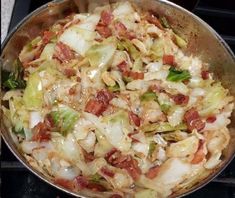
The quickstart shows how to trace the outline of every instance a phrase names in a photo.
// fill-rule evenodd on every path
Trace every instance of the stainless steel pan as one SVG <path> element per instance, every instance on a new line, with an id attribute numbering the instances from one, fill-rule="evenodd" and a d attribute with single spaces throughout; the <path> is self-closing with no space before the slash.
<path id="1" fill-rule="evenodd" d="M 199 18 L 185 9 L 165 0 L 158 1 L 154 0 L 132 0 L 144 9 L 153 11 L 167 18 L 174 29 L 183 37 L 190 41 L 188 46 L 185 51 L 189 54 L 200 56 L 203 61 L 210 63 L 211 67 L 210 68 L 218 79 L 222 82 L 225 87 L 230 89 L 232 95 L 235 96 L 235 57 L 232 51 L 219 35 L 207 24 Z M 89 0 L 89 2 L 84 0 L 56 0 L 41 7 L 23 19 L 11 32 L 7 37 L 2 46 L 1 63 L 1 69 L 11 70 L 13 61 L 17 58 L 19 53 L 24 45 L 30 40 L 36 37 L 42 31 L 53 24 L 57 20 L 65 17 L 69 12 L 74 11 L 86 12 L 91 10 L 98 5 L 106 3 L 109 0 L 103 1 Z M 187 184 L 182 184 L 172 195 L 172 197 L 180 197 L 189 194 L 205 185 L 223 170 L 233 158 L 235 151 L 235 115 L 233 112 L 232 117 L 232 121 L 229 127 L 231 135 L 231 140 L 229 145 L 223 154 L 223 161 L 219 167 L 215 170 L 206 172 L 200 176 L 201 180 L 193 181 Z M 33 173 L 46 182 L 72 195 L 86 197 L 90 195 L 71 192 L 61 187 L 54 184 L 49 178 L 45 176 L 30 165 L 19 151 L 8 129 L 11 127 L 9 122 L 1 112 L 1 133 L 3 138 L 10 149 L 19 160 Z M 115 2 L 115 0 L 110 0 L 110 2 Z"/>

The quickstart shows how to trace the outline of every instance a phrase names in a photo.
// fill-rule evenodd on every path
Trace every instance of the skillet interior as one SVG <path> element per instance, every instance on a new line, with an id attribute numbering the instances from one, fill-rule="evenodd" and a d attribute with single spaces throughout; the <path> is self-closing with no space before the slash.
<path id="1" fill-rule="evenodd" d="M 168 1 L 142 0 L 132 0 L 144 9 L 154 11 L 159 15 L 167 18 L 174 30 L 178 32 L 182 37 L 189 41 L 189 44 L 186 53 L 198 56 L 204 61 L 210 63 L 210 70 L 214 72 L 216 78 L 220 80 L 224 86 L 230 90 L 231 94 L 235 97 L 235 75 L 234 71 L 235 67 L 235 56 L 226 44 L 215 31 L 199 18 L 182 8 Z M 18 56 L 23 46 L 30 40 L 36 37 L 40 32 L 53 24 L 57 20 L 62 18 L 72 11 L 77 11 L 86 12 L 91 10 L 99 4 L 104 3 L 104 1 L 98 1 L 90 0 L 91 4 L 88 4 L 87 1 L 81 0 L 57 0 L 43 6 L 38 9 L 28 16 L 15 28 L 12 31 L 5 40 L 2 46 L 1 62 L 1 69 L 11 70 L 11 66 L 13 62 Z M 203 186 L 223 170 L 232 159 L 235 152 L 235 115 L 233 112 L 231 119 L 232 121 L 229 127 L 231 138 L 230 144 L 223 154 L 224 159 L 220 166 L 215 170 L 206 172 L 201 176 L 201 182 L 193 182 L 186 187 L 182 184 L 172 196 L 182 196 L 190 193 Z M 30 166 L 22 155 L 17 149 L 17 145 L 13 141 L 8 129 L 10 128 L 10 124 L 3 115 L 1 110 L 1 133 L 5 141 L 11 150 L 15 155 L 28 169 L 48 183 L 73 195 L 81 196 L 54 184 L 41 173 Z M 110 0 L 110 2 L 114 2 L 118 0 Z"/>

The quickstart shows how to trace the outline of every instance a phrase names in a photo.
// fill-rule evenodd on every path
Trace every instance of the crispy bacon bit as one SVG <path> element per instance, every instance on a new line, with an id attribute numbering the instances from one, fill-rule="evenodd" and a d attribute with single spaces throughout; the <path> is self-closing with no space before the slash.
<path id="1" fill-rule="evenodd" d="M 96 183 L 87 183 L 89 184 L 85 187 L 93 191 L 99 192 L 103 192 L 107 190 L 103 185 Z"/>
<path id="2" fill-rule="evenodd" d="M 117 151 L 113 150 L 111 154 L 109 152 L 108 157 L 106 155 L 105 159 L 112 165 L 119 168 L 126 169 L 129 175 L 135 180 L 137 180 L 139 177 L 141 173 L 141 171 L 136 160 L 131 157 L 133 156 L 127 155 L 122 155 L 120 151 L 116 150 Z"/>
<path id="3" fill-rule="evenodd" d="M 146 17 L 146 19 L 149 23 L 153 24 L 159 28 L 159 29 L 163 29 L 163 28 L 158 18 L 152 14 L 150 13 L 148 13 Z"/>
<path id="4" fill-rule="evenodd" d="M 75 178 L 79 188 L 82 189 L 86 188 L 92 190 L 92 191 L 96 191 L 101 192 L 106 191 L 106 188 L 100 184 L 95 183 L 91 182 L 89 182 L 87 178 L 83 176 L 78 176 Z"/>
<path id="5" fill-rule="evenodd" d="M 107 38 L 111 36 L 112 34 L 112 32 L 110 28 L 106 26 L 100 25 L 98 24 L 96 27 L 96 29 L 101 36 L 105 38 Z"/>
<path id="6" fill-rule="evenodd" d="M 87 178 L 86 178 L 83 176 L 78 176 L 75 178 L 79 188 L 82 189 L 86 188 L 88 184 L 88 182 Z"/>
<path id="7" fill-rule="evenodd" d="M 70 48 L 70 47 L 66 45 L 61 42 L 58 42 L 55 47 L 55 55 L 54 53 L 53 58 L 58 59 L 61 63 L 65 63 L 74 58 L 75 56 L 73 52 Z"/>
<path id="8" fill-rule="evenodd" d="M 126 71 L 122 72 L 122 74 L 123 76 L 132 78 L 133 80 L 144 79 L 144 73 L 142 72 Z"/>
<path id="9" fill-rule="evenodd" d="M 111 198 L 122 198 L 122 196 L 118 194 L 113 194 L 113 195 L 109 197 Z"/>
<path id="10" fill-rule="evenodd" d="M 56 180 L 55 178 L 54 183 L 59 185 L 67 189 L 73 190 L 75 187 L 74 186 L 74 182 L 72 180 L 68 180 L 59 178 L 57 179 Z"/>
<path id="11" fill-rule="evenodd" d="M 86 163 L 93 161 L 95 159 L 94 152 L 92 152 L 88 153 L 86 150 L 82 149 L 83 155 Z"/>
<path id="12" fill-rule="evenodd" d="M 65 68 L 64 71 L 65 76 L 67 76 L 69 78 L 76 75 L 76 70 L 72 68 Z"/>
<path id="13" fill-rule="evenodd" d="M 202 79 L 206 80 L 209 79 L 209 71 L 205 71 L 205 70 L 201 72 L 201 75 Z"/>
<path id="14" fill-rule="evenodd" d="M 49 114 L 48 114 L 45 116 L 44 123 L 48 129 L 50 129 L 54 127 L 54 122 L 52 116 Z"/>
<path id="15" fill-rule="evenodd" d="M 172 65 L 172 67 L 175 63 L 174 56 L 172 55 L 163 55 L 163 60 L 162 58 L 163 64 L 165 64 Z"/>
<path id="16" fill-rule="evenodd" d="M 48 44 L 54 35 L 54 32 L 50 31 L 44 31 L 43 35 L 42 40 L 44 44 Z"/>
<path id="17" fill-rule="evenodd" d="M 111 100 L 112 100 L 114 96 L 113 93 L 105 89 L 104 89 L 102 90 L 101 90 L 97 93 L 96 98 L 97 100 L 105 104 L 106 105 L 108 105 Z"/>
<path id="18" fill-rule="evenodd" d="M 211 116 L 207 118 L 206 121 L 208 123 L 214 123 L 215 122 L 217 118 L 215 116 Z"/>
<path id="19" fill-rule="evenodd" d="M 33 129 L 34 134 L 32 138 L 33 141 L 40 141 L 38 142 L 49 141 L 51 139 L 50 128 L 44 123 L 46 122 L 39 122 Z"/>
<path id="20" fill-rule="evenodd" d="M 155 178 L 158 174 L 160 167 L 158 166 L 153 166 L 155 167 L 151 167 L 145 175 L 147 178 L 151 179 Z"/>
<path id="21" fill-rule="evenodd" d="M 75 95 L 76 93 L 76 87 L 71 87 L 69 90 L 69 95 Z"/>
<path id="22" fill-rule="evenodd" d="M 130 111 L 129 110 L 128 117 L 129 115 L 129 120 L 132 122 L 138 127 L 140 126 L 140 121 L 141 121 L 138 115 Z"/>
<path id="23" fill-rule="evenodd" d="M 93 114 L 97 116 L 100 116 L 107 108 L 109 104 L 109 103 L 112 99 L 114 97 L 112 93 L 107 90 L 104 89 L 100 91 L 97 94 L 95 99 L 90 99 L 86 105 L 85 110 L 85 111 Z"/>
<path id="24" fill-rule="evenodd" d="M 77 76 L 77 82 L 81 82 L 81 77 Z"/>
<path id="25" fill-rule="evenodd" d="M 193 164 L 197 164 L 201 162 L 205 157 L 205 153 L 203 151 L 203 147 L 205 142 L 204 140 L 200 140 L 199 143 L 198 149 L 194 155 L 194 157 L 191 162 Z"/>
<path id="26" fill-rule="evenodd" d="M 97 116 L 100 116 L 105 110 L 106 109 L 104 104 L 100 101 L 94 99 L 90 99 L 86 105 L 85 108 L 85 112 L 91 113 Z"/>
<path id="27" fill-rule="evenodd" d="M 114 173 L 114 172 L 106 167 L 102 167 L 101 170 L 102 173 L 107 176 L 113 178 L 115 174 Z"/>
<path id="28" fill-rule="evenodd" d="M 205 124 L 201 119 L 199 115 L 197 110 L 194 108 L 192 108 L 186 112 L 184 116 L 184 120 L 186 121 L 188 129 L 191 131 L 194 129 L 197 129 L 197 131 L 201 131 L 205 126 Z"/>
<path id="29" fill-rule="evenodd" d="M 129 38 L 127 39 L 131 40 L 133 39 L 136 38 L 135 33 L 133 32 L 128 31 L 125 25 L 122 23 L 118 21 L 114 23 L 114 27 L 119 37 Z"/>
<path id="30" fill-rule="evenodd" d="M 130 77 L 134 79 L 135 80 L 140 79 L 144 79 L 144 73 L 142 72 L 136 72 L 130 71 L 129 76 Z"/>
<path id="31" fill-rule="evenodd" d="M 117 66 L 121 72 L 124 72 L 129 70 L 128 63 L 126 61 L 122 61 L 122 62 L 117 65 Z"/>
<path id="32" fill-rule="evenodd" d="M 114 17 L 111 11 L 107 10 L 105 10 L 101 12 L 101 18 L 99 23 L 105 26 L 109 25 L 109 23 L 110 25 Z"/>
<path id="33" fill-rule="evenodd" d="M 187 104 L 189 100 L 189 96 L 186 96 L 182 94 L 176 94 L 178 95 L 173 95 L 173 99 L 176 104 L 179 105 L 186 105 Z"/>
<path id="34" fill-rule="evenodd" d="M 150 85 L 149 90 L 154 92 L 159 93 L 165 92 L 161 86 L 156 84 L 152 85 Z"/>
<path id="35" fill-rule="evenodd" d="M 116 148 L 112 148 L 109 152 L 105 154 L 105 158 L 107 162 L 109 159 L 114 153 L 118 151 Z"/>

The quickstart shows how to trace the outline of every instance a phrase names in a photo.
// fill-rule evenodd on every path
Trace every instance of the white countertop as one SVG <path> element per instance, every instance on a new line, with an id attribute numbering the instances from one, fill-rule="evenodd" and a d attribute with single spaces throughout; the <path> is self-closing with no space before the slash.
<path id="1" fill-rule="evenodd" d="M 8 28 L 10 21 L 13 8 L 15 0 L 1 0 L 1 43 L 2 43 L 7 34 Z"/>

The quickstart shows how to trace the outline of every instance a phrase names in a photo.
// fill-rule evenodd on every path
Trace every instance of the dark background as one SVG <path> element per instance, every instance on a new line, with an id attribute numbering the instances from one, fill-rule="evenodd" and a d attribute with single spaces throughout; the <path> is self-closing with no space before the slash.
<path id="1" fill-rule="evenodd" d="M 2 140 L 1 157 L 1 198 L 69 198 L 69 195 L 49 185 L 41 180 L 25 168 L 21 164 L 10 152 Z M 235 0 L 225 0 L 221 1 L 209 0 L 200 0 L 193 12 L 200 17 L 215 29 L 229 45 L 235 53 Z M 188 198 L 235 198 L 235 160 L 233 160 L 231 164 L 215 179 L 203 188 L 186 197 Z M 24 17 L 29 13 L 41 5 L 50 1 L 42 0 L 15 0 L 15 4 L 9 29 L 10 30 Z M 192 3 L 195 0 L 174 0 L 176 1 L 184 6 L 186 5 L 192 8 Z"/>

